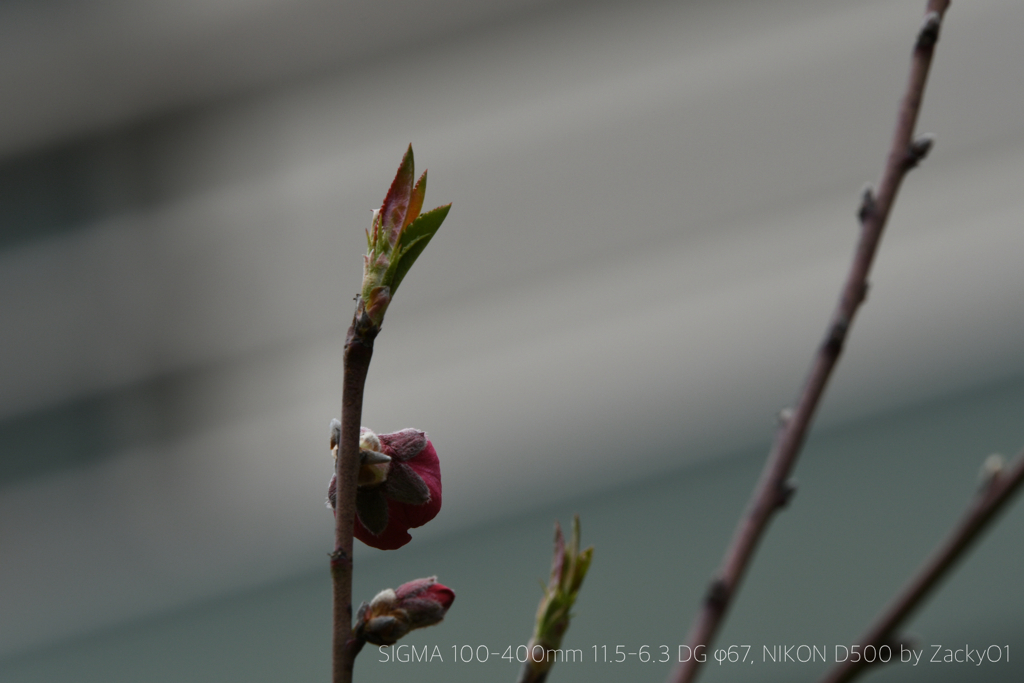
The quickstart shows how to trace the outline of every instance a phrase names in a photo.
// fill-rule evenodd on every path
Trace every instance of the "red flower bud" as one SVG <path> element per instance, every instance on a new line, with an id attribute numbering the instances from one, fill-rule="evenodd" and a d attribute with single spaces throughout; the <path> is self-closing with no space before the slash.
<path id="1" fill-rule="evenodd" d="M 357 515 L 353 535 L 367 545 L 384 550 L 397 549 L 412 540 L 408 530 L 422 526 L 434 518 L 441 509 L 442 495 L 440 467 L 436 450 L 423 432 L 411 428 L 394 433 L 379 435 L 381 452 L 393 458 L 386 481 L 372 489 L 360 489 L 357 495 Z M 381 525 L 380 514 L 386 504 L 386 512 Z"/>
<path id="2" fill-rule="evenodd" d="M 387 589 L 379 593 L 369 604 L 363 603 L 358 612 L 355 630 L 357 637 L 376 645 L 392 645 L 412 630 L 433 625 L 441 622 L 455 598 L 454 591 L 436 582 L 436 576 L 407 582 L 395 590 Z"/>
<path id="3" fill-rule="evenodd" d="M 411 541 L 409 529 L 422 526 L 435 517 L 441 508 L 442 498 L 440 468 L 436 451 L 424 432 L 413 429 L 407 429 L 394 433 L 378 435 L 363 427 L 360 439 L 361 464 L 356 497 L 356 516 L 353 532 L 355 537 L 372 547 L 385 550 L 397 549 Z M 329 506 L 335 506 L 336 480 L 332 478 L 328 494 Z M 336 440 L 332 438 L 332 447 L 336 447 Z"/>

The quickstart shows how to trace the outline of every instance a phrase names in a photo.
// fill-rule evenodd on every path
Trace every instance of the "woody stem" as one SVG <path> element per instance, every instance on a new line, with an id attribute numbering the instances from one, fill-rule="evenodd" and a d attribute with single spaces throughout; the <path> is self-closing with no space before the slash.
<path id="1" fill-rule="evenodd" d="M 355 518 L 356 490 L 359 462 L 359 440 L 364 387 L 373 350 L 373 341 L 380 328 L 367 324 L 361 300 L 352 323 L 347 333 L 344 350 L 344 370 L 341 423 L 337 469 L 335 547 L 330 556 L 333 589 L 332 683 L 351 683 L 355 657 L 363 645 L 362 641 L 354 636 L 352 626 L 353 529 Z"/>

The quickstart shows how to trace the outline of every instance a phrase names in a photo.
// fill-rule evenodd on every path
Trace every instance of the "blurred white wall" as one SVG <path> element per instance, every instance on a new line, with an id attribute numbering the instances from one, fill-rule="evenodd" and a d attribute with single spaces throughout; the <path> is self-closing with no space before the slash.
<path id="1" fill-rule="evenodd" d="M 450 217 L 399 292 L 380 337 L 370 376 L 364 423 L 384 432 L 412 425 L 429 431 L 441 454 L 446 492 L 444 513 L 415 539 L 440 539 L 568 497 L 631 484 L 766 441 L 776 412 L 794 397 L 851 255 L 859 190 L 880 172 L 923 3 L 717 2 L 277 2 L 241 3 L 8 2 L 0 6 L 0 312 L 0 449 L 0 657 L 321 565 L 332 523 L 322 504 L 330 468 L 326 427 L 340 405 L 340 347 L 358 286 L 364 230 L 409 141 L 430 177 L 426 206 L 454 202 Z M 1024 239 L 1024 86 L 1023 5 L 1009 0 L 955 3 L 944 28 L 920 126 L 938 136 L 932 155 L 906 182 L 877 264 L 868 305 L 858 320 L 820 424 L 832 427 L 1020 376 Z"/>

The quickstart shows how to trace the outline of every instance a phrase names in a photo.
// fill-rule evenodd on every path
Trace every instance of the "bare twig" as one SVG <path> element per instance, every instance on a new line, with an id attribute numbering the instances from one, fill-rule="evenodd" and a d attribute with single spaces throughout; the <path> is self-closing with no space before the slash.
<path id="1" fill-rule="evenodd" d="M 891 148 L 877 194 L 865 190 L 859 213 L 861 234 L 852 265 L 826 333 L 813 361 L 808 378 L 794 410 L 787 412 L 747 509 L 739 523 L 718 573 L 712 582 L 688 637 L 690 648 L 709 645 L 720 627 L 758 543 L 774 513 L 787 503 L 794 490 L 788 480 L 825 387 L 839 356 L 856 312 L 865 298 L 868 286 L 867 277 L 902 179 L 928 152 L 931 144 L 929 138 L 914 139 L 913 135 L 942 18 L 949 5 L 949 0 L 929 0 L 923 25 L 918 34 L 913 54 L 909 80 L 900 108 Z M 688 683 L 696 678 L 700 664 L 695 656 L 674 670 L 670 680 L 676 683 Z"/>
<path id="2" fill-rule="evenodd" d="M 355 316 L 346 336 L 344 352 L 344 371 L 339 455 L 336 465 L 337 487 L 335 548 L 330 557 L 333 595 L 332 683 L 351 683 L 355 657 L 363 645 L 363 641 L 355 636 L 352 629 L 352 561 L 356 492 L 359 463 L 359 442 L 362 404 L 365 382 L 373 350 L 373 342 L 379 330 L 366 316 L 363 302 L 360 297 Z"/>
<path id="3" fill-rule="evenodd" d="M 862 653 L 865 646 L 872 645 L 877 648 L 883 645 L 894 645 L 897 631 L 967 552 L 973 543 L 978 540 L 987 527 L 1024 484 L 1024 451 L 1017 456 L 1011 470 L 994 472 L 983 485 L 974 502 L 950 535 L 892 602 L 874 624 L 860 640 Z M 857 663 L 850 659 L 836 667 L 823 679 L 821 683 L 847 683 L 857 677 L 870 663 L 861 658 Z"/>

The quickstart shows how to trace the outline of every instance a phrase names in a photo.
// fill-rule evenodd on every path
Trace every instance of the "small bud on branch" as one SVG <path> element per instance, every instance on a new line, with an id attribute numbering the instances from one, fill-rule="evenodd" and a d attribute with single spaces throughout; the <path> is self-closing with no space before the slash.
<path id="1" fill-rule="evenodd" d="M 550 580 L 538 608 L 535 630 L 528 647 L 529 656 L 520 673 L 519 683 L 540 683 L 546 679 L 547 674 L 554 662 L 546 653 L 560 648 L 563 637 L 569 626 L 571 617 L 570 613 L 592 560 L 593 547 L 580 551 L 580 528 L 578 515 L 574 517 L 570 542 L 567 547 L 560 525 L 556 522 L 555 528 L 554 553 Z"/>
<path id="2" fill-rule="evenodd" d="M 358 612 L 355 633 L 356 637 L 376 645 L 392 645 L 412 630 L 434 625 L 442 621 L 455 598 L 454 591 L 436 581 L 436 577 L 429 577 L 405 583 L 397 589 L 387 589 L 379 593 L 369 604 L 363 603 Z"/>
<path id="3" fill-rule="evenodd" d="M 392 298 L 409 270 L 442 224 L 450 208 L 450 204 L 436 208 L 424 214 L 420 213 L 423 204 L 426 186 L 426 171 L 413 185 L 414 171 L 413 151 L 410 145 L 380 209 L 374 210 L 370 229 L 366 231 L 368 251 L 364 258 L 364 273 L 361 296 L 365 314 L 373 326 L 379 327 Z"/>

